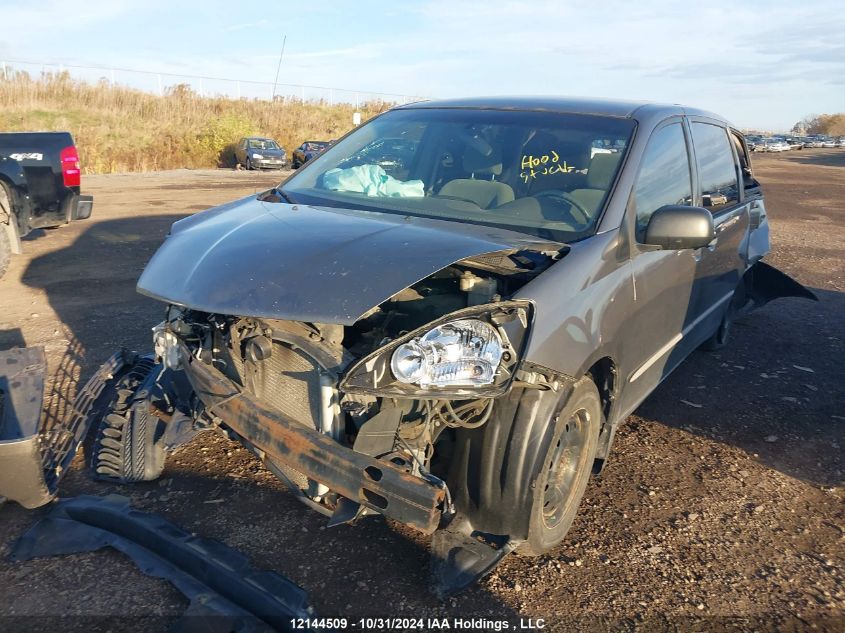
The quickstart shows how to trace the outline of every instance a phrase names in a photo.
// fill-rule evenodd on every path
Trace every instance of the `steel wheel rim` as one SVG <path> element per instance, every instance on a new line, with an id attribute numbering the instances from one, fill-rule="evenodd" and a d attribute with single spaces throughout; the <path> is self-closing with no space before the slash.
<path id="1" fill-rule="evenodd" d="M 564 425 L 547 463 L 547 473 L 543 498 L 542 517 L 546 528 L 553 529 L 560 524 L 567 512 L 572 498 L 571 491 L 575 485 L 585 457 L 590 415 L 585 409 L 579 409 L 573 413 Z"/>

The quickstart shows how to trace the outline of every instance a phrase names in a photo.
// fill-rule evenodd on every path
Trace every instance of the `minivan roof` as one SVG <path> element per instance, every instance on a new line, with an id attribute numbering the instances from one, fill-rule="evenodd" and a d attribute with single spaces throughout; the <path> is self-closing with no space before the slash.
<path id="1" fill-rule="evenodd" d="M 398 109 L 460 108 L 473 109 L 544 111 L 577 114 L 589 114 L 638 119 L 645 117 L 680 115 L 701 116 L 727 122 L 723 117 L 713 113 L 676 104 L 667 104 L 629 100 L 618 100 L 578 97 L 533 96 L 505 97 L 499 96 L 425 101 L 399 106 Z"/>

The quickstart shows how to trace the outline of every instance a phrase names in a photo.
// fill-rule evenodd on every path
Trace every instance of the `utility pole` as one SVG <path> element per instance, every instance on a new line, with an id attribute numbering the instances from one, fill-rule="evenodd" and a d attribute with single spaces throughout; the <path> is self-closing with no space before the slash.
<path id="1" fill-rule="evenodd" d="M 274 101 L 276 93 L 276 87 L 277 87 L 280 70 L 286 43 L 286 35 L 283 36 L 283 42 L 278 63 L 277 68 L 276 76 L 274 81 L 271 101 Z"/>

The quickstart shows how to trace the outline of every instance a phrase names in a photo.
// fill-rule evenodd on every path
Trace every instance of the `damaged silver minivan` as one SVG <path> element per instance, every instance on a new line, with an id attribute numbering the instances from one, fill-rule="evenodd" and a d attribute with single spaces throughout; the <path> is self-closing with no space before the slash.
<path id="1" fill-rule="evenodd" d="M 155 356 L 137 358 L 123 373 L 110 410 L 98 428 L 93 465 L 98 475 L 127 482 L 158 477 L 166 455 L 203 429 L 220 430 L 250 448 L 298 497 L 337 525 L 377 513 L 432 534 L 432 548 L 438 590 L 455 591 L 491 569 L 509 551 L 538 556 L 556 546 L 569 530 L 591 473 L 600 471 L 621 423 L 693 349 L 725 345 L 732 320 L 750 308 L 781 296 L 815 297 L 805 287 L 760 261 L 769 249 L 769 229 L 761 189 L 754 177 L 743 135 L 718 115 L 679 106 L 546 98 L 503 98 L 418 103 L 392 109 L 354 130 L 280 186 L 178 221 L 141 276 L 137 290 L 166 304 L 166 320 L 154 328 Z"/>

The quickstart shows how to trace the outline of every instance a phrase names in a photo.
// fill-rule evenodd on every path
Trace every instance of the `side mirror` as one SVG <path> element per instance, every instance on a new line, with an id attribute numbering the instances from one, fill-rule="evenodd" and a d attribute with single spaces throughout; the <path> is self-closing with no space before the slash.
<path id="1" fill-rule="evenodd" d="M 715 238 L 715 228 L 711 212 L 705 208 L 679 205 L 667 205 L 660 208 L 652 214 L 646 229 L 645 243 L 660 246 L 666 249 L 697 249 L 708 245 Z"/>

